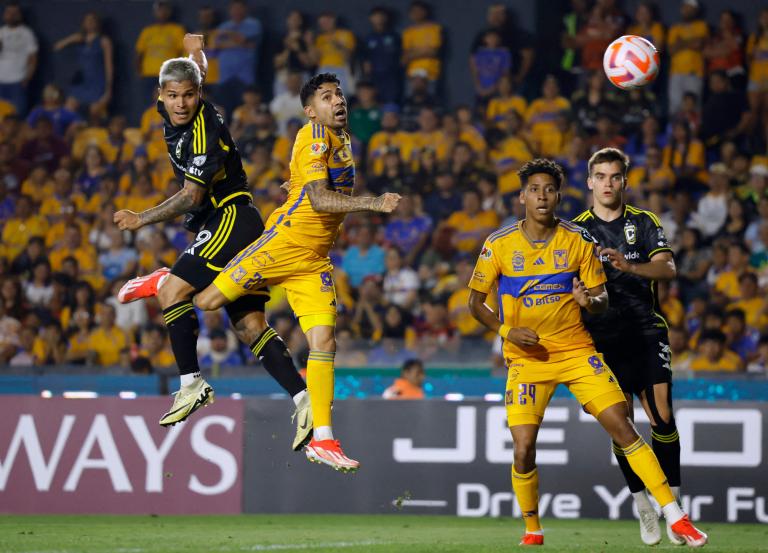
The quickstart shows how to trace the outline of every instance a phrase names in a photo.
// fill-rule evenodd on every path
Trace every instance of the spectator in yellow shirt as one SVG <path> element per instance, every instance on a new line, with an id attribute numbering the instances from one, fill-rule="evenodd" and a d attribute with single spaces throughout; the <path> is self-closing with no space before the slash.
<path id="1" fill-rule="evenodd" d="M 88 343 L 90 350 L 90 360 L 94 363 L 104 367 L 117 365 L 128 366 L 128 351 L 129 341 L 127 336 L 123 330 L 115 324 L 115 308 L 111 305 L 103 303 L 99 305 L 98 326 L 90 332 Z"/>
<path id="2" fill-rule="evenodd" d="M 135 62 L 138 73 L 142 80 L 143 97 L 148 99 L 152 96 L 152 91 L 158 89 L 158 76 L 161 65 L 165 60 L 183 55 L 183 40 L 185 33 L 184 27 L 171 21 L 172 11 L 171 3 L 167 0 L 156 0 L 153 6 L 154 23 L 143 28 L 137 40 L 135 47 Z"/>
<path id="3" fill-rule="evenodd" d="M 100 290 L 103 281 L 97 270 L 97 258 L 95 249 L 89 244 L 83 245 L 81 230 L 78 224 L 71 224 L 66 230 L 61 246 L 51 253 L 50 260 L 53 271 L 61 271 L 64 259 L 71 256 L 77 261 L 82 278 L 89 282 L 95 289 Z"/>
<path id="4" fill-rule="evenodd" d="M 668 193 L 672 191 L 676 180 L 674 172 L 668 167 L 662 164 L 662 153 L 658 146 L 649 146 L 646 151 L 646 156 L 644 165 L 635 167 L 630 170 L 627 180 L 630 191 L 645 195 L 652 192 Z"/>
<path id="5" fill-rule="evenodd" d="M 387 105 L 382 109 L 381 130 L 375 133 L 371 138 L 368 145 L 368 175 L 373 176 L 380 176 L 384 169 L 384 158 L 387 153 L 393 150 L 397 150 L 401 161 L 410 160 L 413 150 L 413 138 L 411 134 L 404 131 L 400 128 L 400 120 L 397 105 Z"/>
<path id="6" fill-rule="evenodd" d="M 747 326 L 763 331 L 768 330 L 768 303 L 764 294 L 760 292 L 757 274 L 748 271 L 741 274 L 738 280 L 740 294 L 738 300 L 729 304 L 728 309 L 740 309 L 745 313 Z"/>
<path id="7" fill-rule="evenodd" d="M 351 70 L 351 64 L 356 45 L 356 40 L 354 35 L 350 30 L 337 28 L 337 18 L 335 14 L 328 12 L 319 15 L 318 22 L 319 33 L 315 39 L 314 47 L 310 51 L 310 55 L 318 67 L 317 73 L 334 73 L 339 79 L 342 90 L 348 97 L 354 94 L 355 86 Z"/>
<path id="8" fill-rule="evenodd" d="M 521 184 L 516 170 L 533 157 L 530 146 L 522 131 L 522 118 L 516 111 L 512 111 L 507 114 L 507 133 L 500 130 L 494 130 L 488 133 L 488 137 L 491 148 L 489 157 L 494 171 L 498 179 L 498 190 L 502 196 L 519 191 Z"/>
<path id="9" fill-rule="evenodd" d="M 15 216 L 6 221 L 2 233 L 2 244 L 4 247 L 5 256 L 9 259 L 14 259 L 25 247 L 31 237 L 36 236 L 44 237 L 48 229 L 48 223 L 45 217 L 33 214 L 32 207 L 32 201 L 27 195 L 20 195 L 17 201 L 15 211 Z"/>
<path id="10" fill-rule="evenodd" d="M 509 75 L 505 75 L 499 78 L 497 95 L 491 98 L 486 109 L 486 122 L 502 129 L 506 130 L 507 114 L 512 110 L 522 117 L 526 113 L 527 107 L 527 102 L 525 98 L 514 93 L 512 77 Z"/>
<path id="11" fill-rule="evenodd" d="M 736 353 L 725 348 L 726 336 L 721 330 L 707 330 L 702 333 L 699 340 L 698 353 L 689 366 L 691 370 L 700 371 L 742 372 L 744 368 L 742 360 Z"/>
<path id="12" fill-rule="evenodd" d="M 139 356 L 146 358 L 150 363 L 153 368 L 166 368 L 175 366 L 175 359 L 171 350 L 167 335 L 167 330 L 162 326 L 153 324 L 146 327 L 141 331 L 141 338 Z"/>
<path id="13" fill-rule="evenodd" d="M 62 167 L 56 170 L 53 175 L 53 193 L 44 199 L 39 211 L 40 215 L 47 217 L 49 221 L 54 220 L 61 215 L 61 202 L 68 199 L 74 203 L 78 211 L 82 210 L 86 203 L 86 199 L 83 194 L 73 191 L 72 173 L 67 169 Z"/>
<path id="14" fill-rule="evenodd" d="M 646 39 L 654 45 L 659 52 L 663 52 L 665 45 L 665 30 L 663 25 L 658 19 L 657 7 L 654 3 L 647 1 L 643 1 L 638 4 L 635 13 L 635 23 L 631 25 L 627 28 L 627 34 L 639 36 Z"/>
<path id="15" fill-rule="evenodd" d="M 52 223 L 45 236 L 45 242 L 47 249 L 56 248 L 63 240 L 66 230 L 69 226 L 76 225 L 81 229 L 81 235 L 84 242 L 87 240 L 90 227 L 86 219 L 84 220 L 82 211 L 79 211 L 74 203 L 70 199 L 66 198 L 60 202 L 60 213 L 55 217 L 50 218 Z"/>
<path id="16" fill-rule="evenodd" d="M 405 28 L 402 34 L 402 60 L 406 68 L 406 75 L 410 77 L 420 70 L 424 71 L 434 91 L 434 85 L 441 75 L 441 61 L 440 57 L 443 40 L 442 36 L 443 30 L 441 25 L 430 19 L 430 7 L 424 2 L 417 0 L 411 3 L 408 13 L 411 24 Z"/>
<path id="17" fill-rule="evenodd" d="M 715 282 L 714 289 L 726 295 L 730 301 L 735 301 L 739 299 L 741 293 L 739 281 L 741 276 L 745 273 L 753 271 L 749 264 L 750 252 L 748 247 L 742 242 L 734 242 L 728 246 L 728 265 L 726 270 L 719 274 Z"/>
<path id="18" fill-rule="evenodd" d="M 143 173 L 136 176 L 132 183 L 130 191 L 125 195 L 116 197 L 114 201 L 115 205 L 118 210 L 127 209 L 138 213 L 159 204 L 164 200 L 164 196 L 154 190 L 149 174 Z"/>
<path id="19" fill-rule="evenodd" d="M 453 241 L 457 251 L 468 254 L 473 254 L 480 249 L 484 239 L 499 226 L 499 219 L 497 214 L 492 210 L 481 211 L 480 196 L 476 189 L 465 190 L 462 199 L 462 210 L 454 213 L 446 220 L 445 225 L 454 229 Z"/>
<path id="20" fill-rule="evenodd" d="M 706 41 L 709 36 L 709 30 L 705 21 L 698 18 L 699 12 L 699 0 L 683 0 L 681 7 L 682 22 L 672 25 L 669 30 L 668 39 L 668 47 L 671 58 L 670 67 L 668 95 L 669 99 L 669 114 L 673 115 L 677 113 L 682 103 L 683 95 L 687 92 L 693 92 L 698 98 L 702 98 L 704 70 L 704 57 L 702 52 Z"/>
<path id="21" fill-rule="evenodd" d="M 560 95 L 559 85 L 557 79 L 554 75 L 549 75 L 545 78 L 542 88 L 542 96 L 533 101 L 529 106 L 526 112 L 525 117 L 526 123 L 531 133 L 537 140 L 541 140 L 547 133 L 554 133 L 558 132 L 555 121 L 559 113 L 570 110 L 570 102 L 565 98 Z"/>

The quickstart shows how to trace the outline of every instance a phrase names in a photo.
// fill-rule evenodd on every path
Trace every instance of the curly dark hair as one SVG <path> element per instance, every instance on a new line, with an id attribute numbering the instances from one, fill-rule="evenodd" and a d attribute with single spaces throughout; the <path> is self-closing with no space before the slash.
<path id="1" fill-rule="evenodd" d="M 519 169 L 517 173 L 521 181 L 523 189 L 525 187 L 530 176 L 541 173 L 547 174 L 553 177 L 557 185 L 558 190 L 562 189 L 565 179 L 562 167 L 557 163 L 551 160 L 542 158 L 537 158 L 527 162 Z"/>
<path id="2" fill-rule="evenodd" d="M 340 81 L 336 74 L 330 73 L 321 73 L 314 76 L 303 85 L 300 92 L 300 97 L 302 106 L 306 107 L 309 103 L 310 100 L 321 85 L 327 83 L 331 83 L 340 84 Z"/>

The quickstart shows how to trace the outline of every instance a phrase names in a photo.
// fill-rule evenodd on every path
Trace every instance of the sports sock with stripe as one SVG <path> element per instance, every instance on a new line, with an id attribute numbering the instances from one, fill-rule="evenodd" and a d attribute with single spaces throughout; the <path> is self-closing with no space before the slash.
<path id="1" fill-rule="evenodd" d="M 661 506 L 664 506 L 675 501 L 673 494 L 670 488 L 666 477 L 657 459 L 652 450 L 640 436 L 636 441 L 623 449 L 624 454 L 632 469 L 641 479 L 649 491 Z"/>
<path id="2" fill-rule="evenodd" d="M 256 358 L 261 361 L 267 371 L 283 389 L 293 397 L 306 389 L 306 384 L 299 374 L 296 368 L 284 342 L 274 329 L 267 327 L 257 339 L 249 346 Z"/>
<path id="3" fill-rule="evenodd" d="M 191 301 L 185 300 L 163 310 L 163 317 L 167 326 L 172 349 L 176 360 L 180 375 L 193 375 L 200 372 L 196 349 L 199 330 L 199 324 L 197 316 Z M 186 385 L 192 382 L 182 383 Z"/>
<path id="4" fill-rule="evenodd" d="M 538 473 L 536 468 L 527 473 L 518 473 L 515 469 L 513 464 L 511 471 L 512 487 L 521 510 L 523 518 L 525 524 L 526 532 L 537 532 L 541 531 L 541 526 L 538 511 Z"/>
<path id="5" fill-rule="evenodd" d="M 674 418 L 668 423 L 661 422 L 660 424 L 651 426 L 651 435 L 652 447 L 667 478 L 671 487 L 679 487 L 681 483 L 680 458 L 680 444 L 679 437 Z"/>
<path id="6" fill-rule="evenodd" d="M 307 387 L 309 392 L 315 431 L 320 427 L 331 427 L 331 408 L 334 392 L 334 366 L 335 352 L 327 352 L 314 350 L 309 353 L 307 365 Z"/>
<path id="7" fill-rule="evenodd" d="M 612 446 L 614 454 L 620 468 L 631 493 L 636 493 L 645 490 L 645 486 L 640 478 L 633 471 L 623 451 L 623 449 L 614 442 L 612 442 Z"/>

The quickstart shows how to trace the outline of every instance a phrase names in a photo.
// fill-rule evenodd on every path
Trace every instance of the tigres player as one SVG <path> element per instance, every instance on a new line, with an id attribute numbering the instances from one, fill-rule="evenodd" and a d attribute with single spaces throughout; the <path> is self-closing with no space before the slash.
<path id="1" fill-rule="evenodd" d="M 357 470 L 360 463 L 344 455 L 338 440 L 334 439 L 331 426 L 331 408 L 334 384 L 336 298 L 331 265 L 328 255 L 346 213 L 358 211 L 375 211 L 388 213 L 394 210 L 400 199 L 398 194 L 387 193 L 377 197 L 357 197 L 352 195 L 355 171 L 349 135 L 345 129 L 348 115 L 345 97 L 334 74 L 324 73 L 315 76 L 303 85 L 300 96 L 305 113 L 310 121 L 297 134 L 291 158 L 288 200 L 269 217 L 264 234 L 230 261 L 211 286 L 195 297 L 195 304 L 204 309 L 216 309 L 245 295 L 262 285 L 279 284 L 286 289 L 288 300 L 307 338 L 310 350 L 307 368 L 307 381 L 314 421 L 313 438 L 304 450 L 311 461 L 326 464 L 345 472 Z"/>
<path id="2" fill-rule="evenodd" d="M 200 375 L 196 348 L 199 325 L 191 300 L 195 293 L 209 285 L 232 257 L 262 233 L 264 227 L 260 214 L 253 204 L 238 151 L 222 119 L 212 104 L 202 99 L 201 85 L 207 65 L 201 35 L 186 35 L 184 41 L 190 57 L 167 60 L 160 69 L 158 110 L 164 120 L 164 133 L 170 161 L 182 190 L 159 205 L 138 213 L 123 209 L 114 215 L 114 221 L 120 229 L 133 230 L 185 214 L 185 228 L 196 233 L 196 238 L 181 255 L 171 269 L 162 268 L 149 275 L 130 280 L 118 293 L 118 299 L 124 303 L 156 295 L 161 306 L 180 374 L 181 385 L 170 410 L 160 420 L 161 425 L 170 426 L 182 421 L 199 408 L 213 401 L 213 389 Z M 304 381 L 298 373 L 282 340 L 266 323 L 263 309 L 269 295 L 264 289 L 255 294 L 245 296 L 227 306 L 227 312 L 239 338 L 248 344 L 267 370 L 294 399 L 297 409 L 298 427 L 293 449 L 300 449 L 309 438 L 311 423 L 311 411 Z"/>
<path id="3" fill-rule="evenodd" d="M 596 244 L 586 230 L 554 217 L 564 177 L 560 166 L 548 160 L 536 159 L 525 164 L 519 171 L 522 187 L 519 200 L 525 207 L 525 219 L 491 234 L 484 245 L 471 280 L 469 306 L 477 320 L 502 336 L 508 375 L 505 399 L 508 423 L 514 442 L 514 463 L 512 469 L 512 485 L 523 515 L 526 530 L 521 543 L 525 545 L 543 545 L 543 536 L 538 515 L 538 477 L 535 462 L 536 437 L 547 405 L 558 383 L 565 384 L 587 411 L 593 415 L 622 450 L 633 469 L 657 500 L 675 532 L 691 546 L 697 547 L 706 544 L 707 536 L 692 525 L 677 503 L 653 452 L 638 434 L 629 418 L 626 400 L 613 374 L 595 347 L 581 320 L 580 306 L 594 314 L 608 308 L 608 295 L 605 288 L 606 276 L 596 252 Z M 499 320 L 484 302 L 494 284 L 499 288 Z"/>

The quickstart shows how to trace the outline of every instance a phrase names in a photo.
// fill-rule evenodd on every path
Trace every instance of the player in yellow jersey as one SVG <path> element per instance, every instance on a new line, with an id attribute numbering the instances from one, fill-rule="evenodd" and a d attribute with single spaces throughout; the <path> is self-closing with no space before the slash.
<path id="1" fill-rule="evenodd" d="M 280 284 L 287 291 L 287 298 L 307 338 L 310 350 L 307 368 L 307 381 L 314 422 L 313 438 L 305 449 L 307 458 L 345 472 L 357 470 L 359 463 L 344 454 L 338 441 L 334 439 L 331 426 L 331 408 L 334 384 L 336 297 L 329 253 L 346 213 L 358 211 L 393 212 L 399 201 L 400 195 L 387 193 L 377 197 L 356 197 L 352 195 L 355 169 L 347 126 L 347 105 L 338 79 L 334 74 L 322 73 L 305 82 L 300 94 L 305 113 L 310 121 L 297 134 L 291 158 L 288 200 L 270 216 L 261 237 L 231 260 L 211 285 L 195 297 L 196 306 L 206 310 L 217 309 L 264 285 Z"/>
<path id="2" fill-rule="evenodd" d="M 525 164 L 519 171 L 522 187 L 519 200 L 525 207 L 526 219 L 491 234 L 484 244 L 470 282 L 469 308 L 477 320 L 503 337 L 503 351 L 508 370 L 505 400 L 508 422 L 514 442 L 514 463 L 512 469 L 512 485 L 527 527 L 521 545 L 543 545 L 543 535 L 538 515 L 538 477 L 535 462 L 535 443 L 544 412 L 558 384 L 564 383 L 587 411 L 595 417 L 623 451 L 631 466 L 657 500 L 675 532 L 694 548 L 707 543 L 707 536 L 692 525 L 677 503 L 653 452 L 638 434 L 630 420 L 626 400 L 612 372 L 598 353 L 581 319 L 580 307 L 595 314 L 608 308 L 608 295 L 605 287 L 606 277 L 593 239 L 586 230 L 555 217 L 564 176 L 561 167 L 550 160 L 536 159 Z M 499 289 L 499 319 L 485 304 L 486 296 L 495 285 Z"/>

